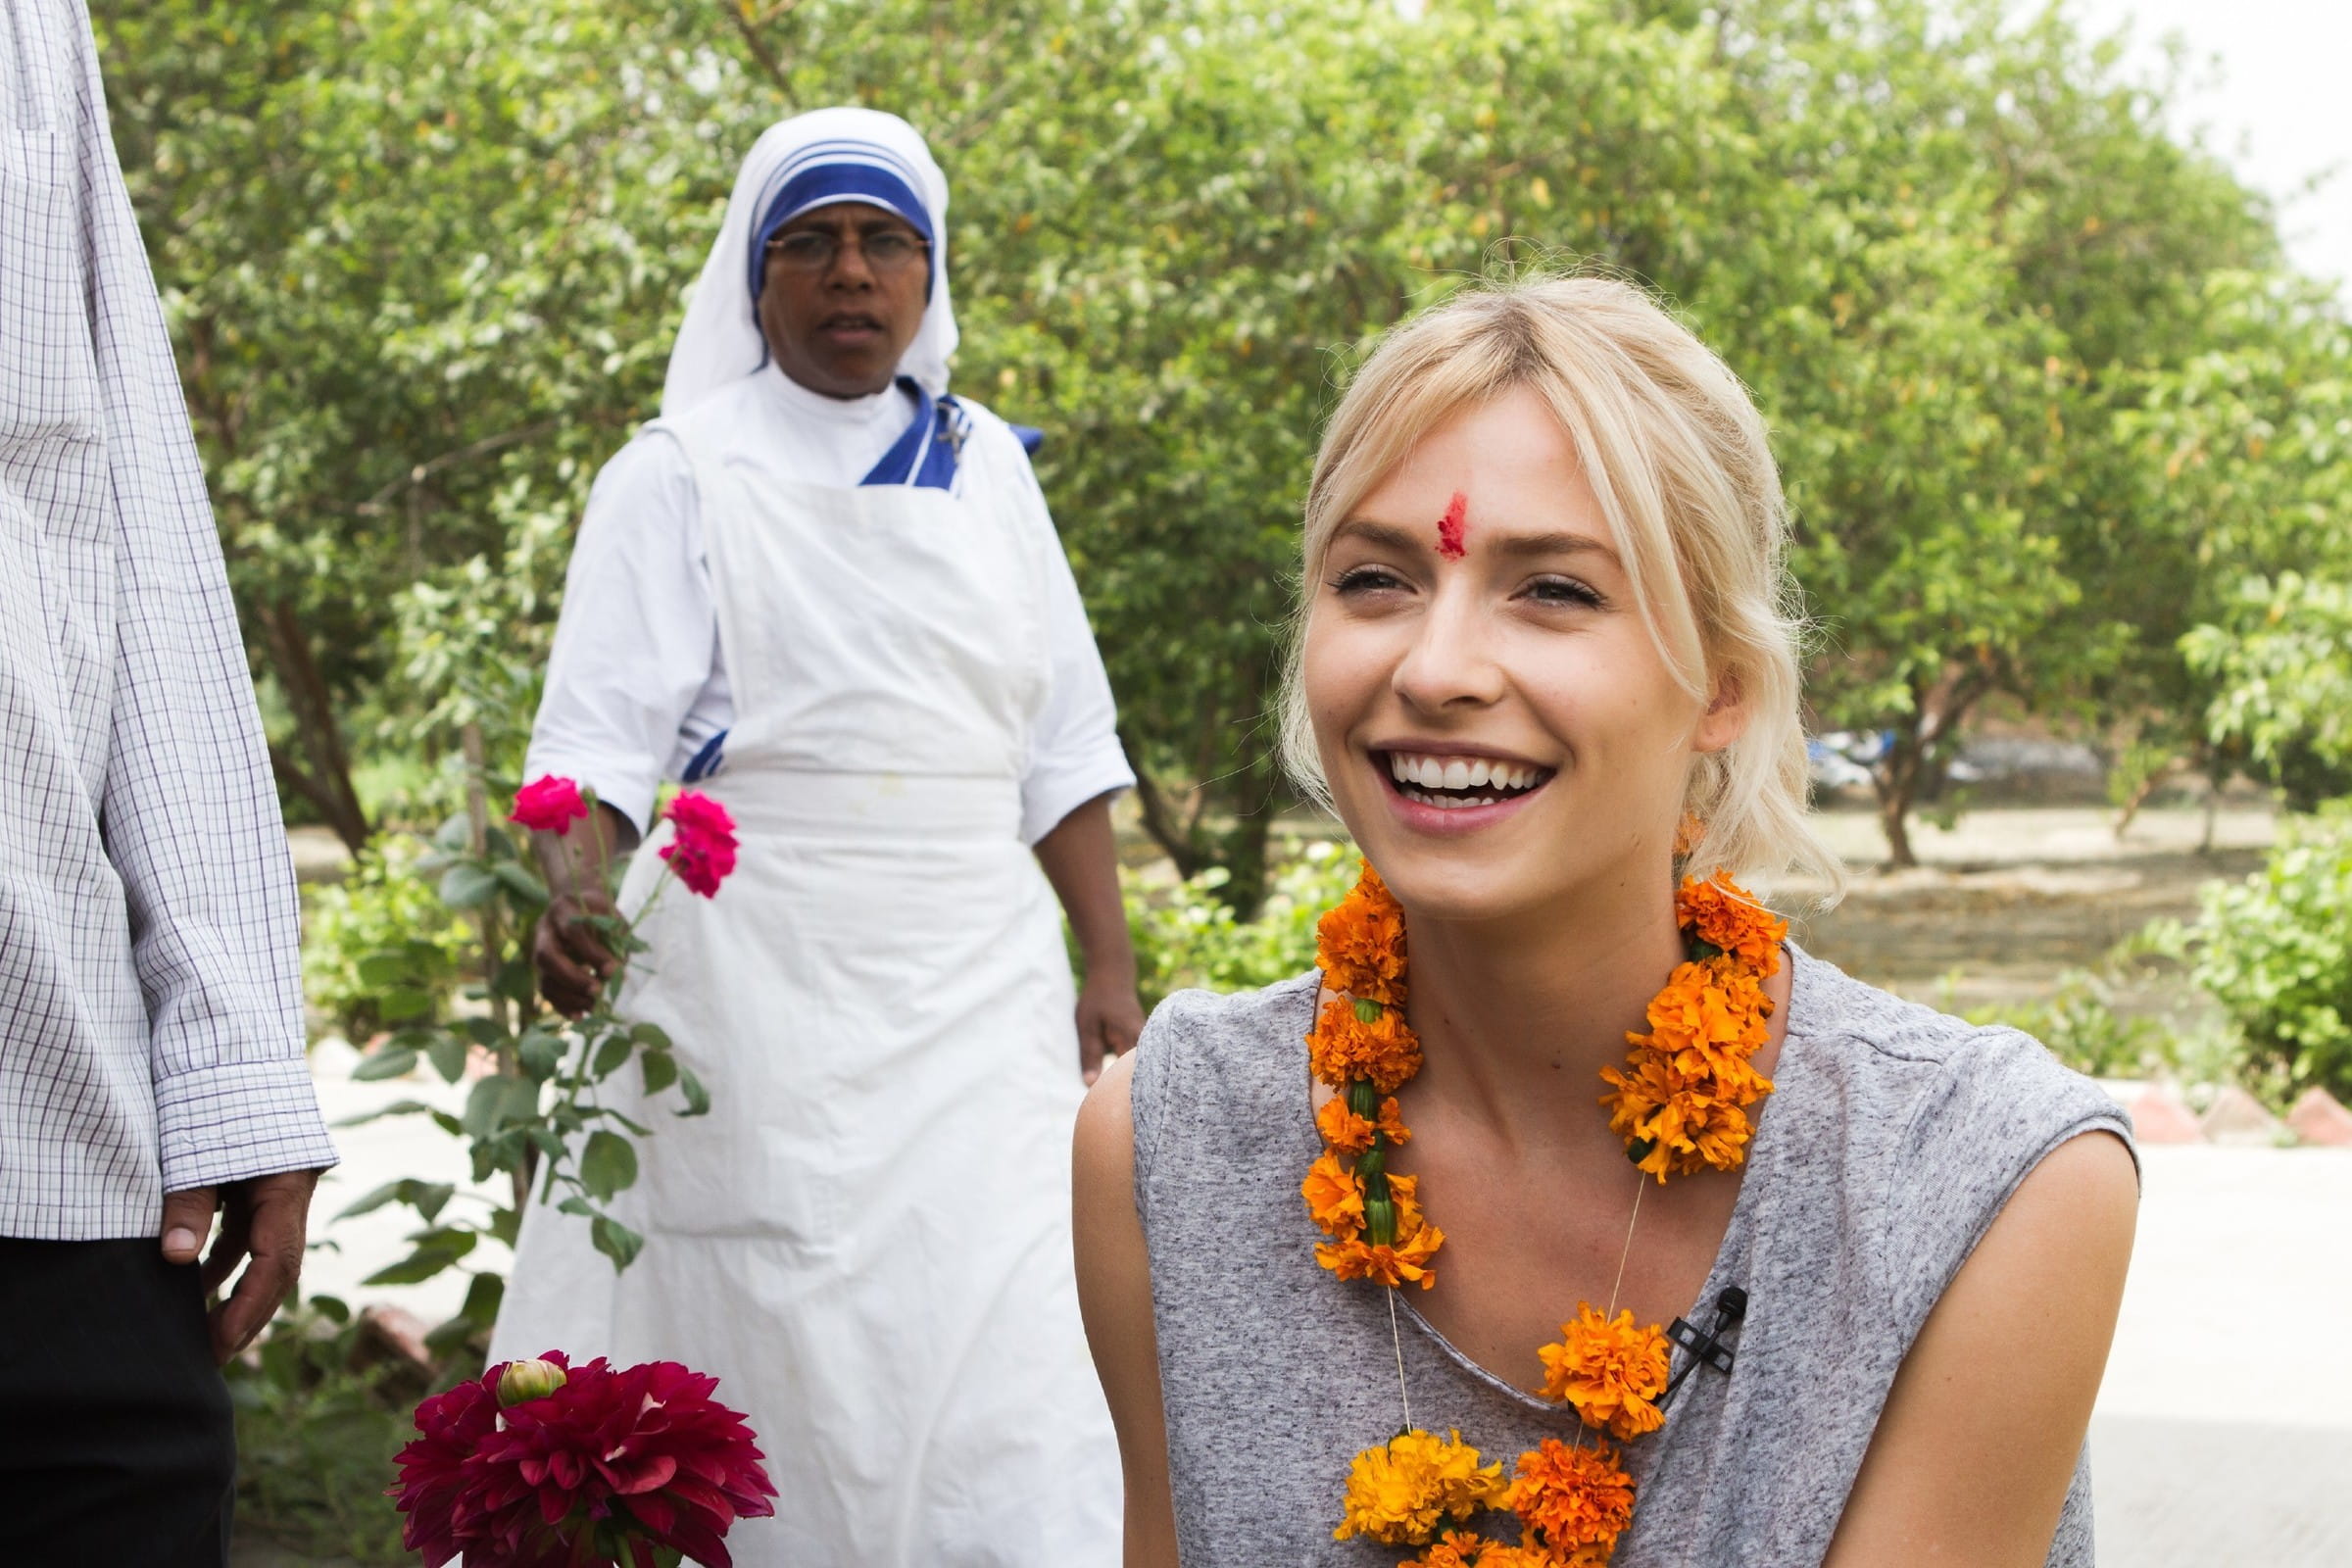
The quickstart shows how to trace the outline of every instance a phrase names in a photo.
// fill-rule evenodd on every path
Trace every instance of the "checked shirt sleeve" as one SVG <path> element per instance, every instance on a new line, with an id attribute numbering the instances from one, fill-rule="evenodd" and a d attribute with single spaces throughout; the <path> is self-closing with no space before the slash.
<path id="1" fill-rule="evenodd" d="M 157 295 L 112 143 L 87 14 L 76 0 L 65 7 L 83 64 L 74 91 L 99 418 L 116 538 L 116 663 L 101 813 L 107 852 L 126 890 L 135 972 L 145 1001 L 165 1192 L 336 1162 L 307 1071 L 301 1004 L 298 915 L 291 862 L 219 542 Z"/>

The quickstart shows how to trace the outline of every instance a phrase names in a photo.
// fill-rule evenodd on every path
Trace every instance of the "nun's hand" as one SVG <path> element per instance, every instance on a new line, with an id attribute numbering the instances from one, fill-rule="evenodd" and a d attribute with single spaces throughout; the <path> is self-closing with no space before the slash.
<path id="1" fill-rule="evenodd" d="M 594 1005 L 605 983 L 619 963 L 600 934 L 592 918 L 617 916 L 617 906 L 601 888 L 556 894 L 544 910 L 535 933 L 532 955 L 542 996 L 559 1013 L 577 1019 Z"/>
<path id="2" fill-rule="evenodd" d="M 1101 1073 L 1105 1058 L 1124 1054 L 1135 1047 L 1145 1020 L 1131 972 L 1125 975 L 1107 974 L 1099 979 L 1091 974 L 1079 995 L 1076 1012 L 1081 1072 L 1084 1082 L 1091 1086 Z"/>

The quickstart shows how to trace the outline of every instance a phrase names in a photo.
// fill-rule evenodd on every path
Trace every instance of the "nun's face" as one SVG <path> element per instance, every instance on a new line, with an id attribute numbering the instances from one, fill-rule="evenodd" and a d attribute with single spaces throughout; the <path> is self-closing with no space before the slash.
<path id="1" fill-rule="evenodd" d="M 850 398 L 870 395 L 890 387 L 899 362 L 920 328 L 926 307 L 931 253 L 917 230 L 893 212 L 863 203 L 838 203 L 801 215 L 776 231 L 767 248 L 759 310 L 760 328 L 778 367 L 797 383 L 829 397 Z"/>

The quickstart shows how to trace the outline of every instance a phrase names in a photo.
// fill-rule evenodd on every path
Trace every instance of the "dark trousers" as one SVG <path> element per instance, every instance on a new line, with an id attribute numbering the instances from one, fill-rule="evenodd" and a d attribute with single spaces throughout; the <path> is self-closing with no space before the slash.
<path id="1" fill-rule="evenodd" d="M 0 1562 L 25 1568 L 224 1568 L 235 1464 L 233 1421 L 226 1387 L 212 1358 L 197 1267 L 167 1264 L 156 1240 L 46 1242 L 0 1238 Z"/>

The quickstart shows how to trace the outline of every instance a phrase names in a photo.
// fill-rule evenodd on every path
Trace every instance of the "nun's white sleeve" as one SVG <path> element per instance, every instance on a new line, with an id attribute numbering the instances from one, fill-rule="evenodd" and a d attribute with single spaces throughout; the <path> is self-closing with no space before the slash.
<path id="1" fill-rule="evenodd" d="M 523 776 L 530 780 L 549 773 L 573 778 L 646 830 L 660 782 L 712 729 L 710 689 L 717 664 L 717 612 L 705 559 L 696 489 L 688 461 L 672 436 L 650 431 L 639 435 L 606 465 L 594 483 L 568 567 L 564 601 Z"/>
<path id="2" fill-rule="evenodd" d="M 1116 734 L 1116 711 L 1109 684 L 1071 571 L 1026 456 L 1015 445 L 1009 456 L 1010 481 L 1023 512 L 1045 539 L 1046 629 L 1050 663 L 1049 692 L 1035 730 L 1022 787 L 1022 839 L 1032 845 L 1052 831 L 1072 809 L 1102 795 L 1132 787 L 1136 781 Z"/>

